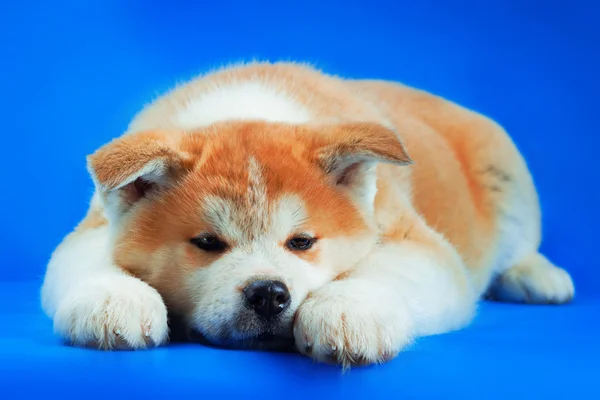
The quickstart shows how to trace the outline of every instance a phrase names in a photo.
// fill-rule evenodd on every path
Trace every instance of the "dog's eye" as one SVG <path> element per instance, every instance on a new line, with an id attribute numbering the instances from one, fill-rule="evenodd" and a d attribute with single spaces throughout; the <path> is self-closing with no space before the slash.
<path id="1" fill-rule="evenodd" d="M 310 249 L 313 245 L 315 241 L 315 239 L 314 238 L 306 237 L 295 237 L 291 239 L 290 239 L 287 244 L 290 249 L 293 250 L 306 250 Z"/>
<path id="2" fill-rule="evenodd" d="M 212 252 L 218 252 L 223 251 L 227 247 L 225 243 L 220 240 L 215 236 L 209 235 L 199 236 L 194 238 L 189 241 L 199 248 L 205 251 Z"/>

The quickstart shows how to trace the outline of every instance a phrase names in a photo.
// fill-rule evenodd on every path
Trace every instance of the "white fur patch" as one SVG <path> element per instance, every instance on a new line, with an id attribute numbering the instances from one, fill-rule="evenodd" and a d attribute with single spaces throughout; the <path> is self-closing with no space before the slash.
<path id="1" fill-rule="evenodd" d="M 398 293 L 399 299 L 408 309 L 415 326 L 417 335 L 433 335 L 461 328 L 469 322 L 473 316 L 477 295 L 468 284 L 463 292 L 458 282 L 467 278 L 467 272 L 458 255 L 448 244 L 447 249 L 452 251 L 445 254 L 446 259 L 440 259 L 438 252 L 420 244 L 406 241 L 404 242 L 380 246 L 363 260 L 357 271 L 357 277 L 364 277 L 368 279 L 381 279 Z"/>
<path id="2" fill-rule="evenodd" d="M 119 272 L 111 260 L 112 248 L 109 237 L 110 233 L 107 225 L 99 228 L 68 236 L 52 255 L 50 260 L 42 289 L 42 306 L 47 315 L 52 317 L 63 294 L 88 276 L 96 274 L 114 274 Z"/>
<path id="3" fill-rule="evenodd" d="M 293 234 L 299 234 L 301 233 L 311 235 L 314 233 L 308 232 L 303 228 L 309 217 L 304 206 L 304 202 L 296 196 L 292 195 L 287 195 L 280 198 L 276 207 L 275 207 L 271 216 L 269 235 L 280 240 L 282 240 Z"/>
<path id="4" fill-rule="evenodd" d="M 244 238 L 243 229 L 235 223 L 237 211 L 235 206 L 231 201 L 215 196 L 205 196 L 203 209 L 202 211 L 207 221 L 217 233 L 221 236 L 237 243 L 240 243 Z"/>
<path id="5" fill-rule="evenodd" d="M 261 120 L 271 122 L 296 123 L 306 123 L 313 119 L 307 109 L 284 93 L 269 87 L 264 83 L 251 81 L 233 84 L 216 88 L 195 98 L 190 99 L 186 107 L 172 118 L 172 122 L 177 126 L 183 129 L 193 129 L 209 125 L 219 121 L 236 120 Z"/>
<path id="6" fill-rule="evenodd" d="M 160 295 L 152 288 L 138 279 L 127 275 L 112 262 L 112 248 L 109 226 L 104 226 L 84 232 L 72 234 L 57 248 L 50 261 L 42 289 L 42 306 L 47 315 L 53 318 L 55 331 L 63 338 L 77 345 L 93 345 L 105 348 L 121 347 L 126 348 L 141 348 L 166 342 L 168 335 L 167 312 Z"/>

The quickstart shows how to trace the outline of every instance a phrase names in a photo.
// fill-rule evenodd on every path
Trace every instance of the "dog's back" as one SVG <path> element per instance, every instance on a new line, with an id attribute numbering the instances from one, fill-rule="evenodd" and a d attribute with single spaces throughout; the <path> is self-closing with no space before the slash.
<path id="1" fill-rule="evenodd" d="M 292 63 L 255 63 L 223 69 L 199 78 L 177 88 L 142 111 L 131 124 L 130 131 L 161 128 L 194 129 L 217 121 L 233 119 L 263 120 L 290 123 L 350 121 L 372 121 L 393 127 L 416 164 L 409 170 L 380 165 L 379 195 L 377 201 L 381 224 L 398 233 L 395 221 L 402 219 L 401 208 L 391 206 L 396 199 L 385 199 L 383 194 L 398 189 L 411 195 L 410 200 L 432 228 L 440 232 L 456 247 L 471 271 L 477 287 L 482 291 L 494 276 L 517 264 L 536 251 L 540 243 L 540 214 L 537 196 L 531 176 L 521 155 L 505 131 L 492 120 L 440 97 L 398 83 L 372 80 L 348 80 L 324 74 L 310 67 Z"/>

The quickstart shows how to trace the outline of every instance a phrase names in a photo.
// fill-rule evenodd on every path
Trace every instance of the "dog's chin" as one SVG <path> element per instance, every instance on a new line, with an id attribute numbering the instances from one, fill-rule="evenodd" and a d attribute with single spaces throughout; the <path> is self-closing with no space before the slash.
<path id="1" fill-rule="evenodd" d="M 213 347 L 243 350 L 256 350 L 279 351 L 285 352 L 294 351 L 294 338 L 289 336 L 275 334 L 268 332 L 253 334 L 246 334 L 241 338 L 237 338 L 230 336 L 222 336 L 218 338 L 212 338 L 195 329 L 191 329 L 188 334 L 189 340 Z"/>
<path id="2" fill-rule="evenodd" d="M 291 326 L 284 328 L 283 325 L 254 325 L 252 329 L 235 329 L 236 334 L 233 334 L 231 330 L 225 329 L 216 334 L 205 333 L 201 330 L 189 325 L 182 316 L 172 313 L 169 316 L 169 321 L 171 334 L 170 338 L 171 342 L 193 342 L 213 347 L 233 349 L 280 351 L 284 352 L 295 351 L 295 346 Z"/>

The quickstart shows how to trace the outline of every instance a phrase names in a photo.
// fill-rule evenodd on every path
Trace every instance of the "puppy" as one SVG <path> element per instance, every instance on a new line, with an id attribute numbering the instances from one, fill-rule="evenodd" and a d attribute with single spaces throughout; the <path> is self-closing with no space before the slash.
<path id="1" fill-rule="evenodd" d="M 169 337 L 168 313 L 182 320 L 188 336 L 220 347 L 273 349 L 293 347 L 318 361 L 348 365 L 379 363 L 391 359 L 417 337 L 456 330 L 471 322 L 478 300 L 485 295 L 498 300 L 527 303 L 563 303 L 571 300 L 575 291 L 570 275 L 540 254 L 540 210 L 534 183 L 524 160 L 504 129 L 485 117 L 436 96 L 393 82 L 341 79 L 302 65 L 290 63 L 255 63 L 221 69 L 172 90 L 143 109 L 132 121 L 127 132 L 88 156 L 88 168 L 96 188 L 87 215 L 51 256 L 42 289 L 42 305 L 59 335 L 72 344 L 107 349 L 141 349 L 166 343 Z"/>

